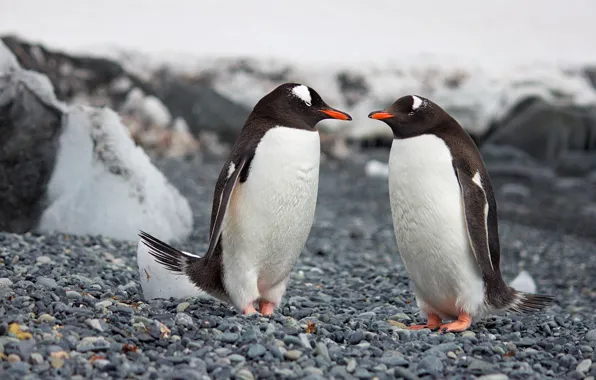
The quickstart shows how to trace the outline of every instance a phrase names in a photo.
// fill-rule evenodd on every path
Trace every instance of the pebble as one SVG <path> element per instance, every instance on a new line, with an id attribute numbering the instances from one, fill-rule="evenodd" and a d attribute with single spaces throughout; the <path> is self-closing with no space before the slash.
<path id="1" fill-rule="evenodd" d="M 589 331 L 588 331 L 585 336 L 585 339 L 588 341 L 596 342 L 596 329 L 594 329 Z"/>
<path id="2" fill-rule="evenodd" d="M 75 291 L 66 291 L 66 294 L 67 298 L 72 300 L 73 299 L 78 300 L 82 298 L 82 296 L 79 292 Z"/>
<path id="3" fill-rule="evenodd" d="M 576 368 L 576 371 L 584 375 L 589 371 L 592 364 L 592 360 L 590 359 L 585 359 L 578 364 Z"/>
<path id="4" fill-rule="evenodd" d="M 444 366 L 440 359 L 437 356 L 431 355 L 425 357 L 418 363 L 417 368 L 426 370 L 434 374 L 439 373 L 443 371 Z"/>
<path id="5" fill-rule="evenodd" d="M 245 368 L 239 369 L 235 376 L 235 379 L 240 380 L 253 380 L 255 379 L 254 376 L 251 371 Z"/>
<path id="6" fill-rule="evenodd" d="M 107 327 L 104 322 L 98 319 L 86 319 L 85 322 L 89 327 L 93 328 L 93 329 L 101 332 L 106 331 Z"/>
<path id="7" fill-rule="evenodd" d="M 38 365 L 44 362 L 44 359 L 42 355 L 38 353 L 32 353 L 30 356 L 30 360 L 33 365 Z"/>
<path id="8" fill-rule="evenodd" d="M 181 326 L 187 327 L 195 325 L 194 324 L 193 319 L 188 314 L 181 312 L 180 312 L 176 314 L 175 321 L 176 325 Z"/>
<path id="9" fill-rule="evenodd" d="M 263 345 L 259 344 L 251 344 L 246 355 L 250 358 L 256 358 L 261 356 L 264 355 L 267 350 L 266 349 Z"/>
<path id="10" fill-rule="evenodd" d="M 352 358 L 352 359 L 349 360 L 346 366 L 346 371 L 349 373 L 353 373 L 355 370 L 357 366 L 357 364 L 356 360 Z"/>
<path id="11" fill-rule="evenodd" d="M 13 286 L 13 282 L 8 278 L 0 278 L 0 289 L 3 288 L 9 288 Z"/>
<path id="12" fill-rule="evenodd" d="M 22 361 L 21 360 L 21 359 L 18 355 L 14 354 L 9 354 L 7 357 L 7 361 L 10 363 L 14 363 Z"/>
<path id="13" fill-rule="evenodd" d="M 219 338 L 222 342 L 228 343 L 232 343 L 236 342 L 239 338 L 239 334 L 235 333 L 224 333 L 220 335 Z"/>
<path id="14" fill-rule="evenodd" d="M 477 380 L 508 380 L 509 378 L 507 375 L 498 373 L 497 374 L 493 374 L 485 375 L 478 377 Z"/>
<path id="15" fill-rule="evenodd" d="M 49 289 L 55 289 L 58 285 L 56 281 L 54 279 L 45 277 L 39 277 L 36 282 L 37 282 L 37 284 L 41 285 Z"/>
<path id="16" fill-rule="evenodd" d="M 36 260 L 37 263 L 40 264 L 49 264 L 53 262 L 53 261 L 50 257 L 46 256 L 39 256 Z"/>
<path id="17" fill-rule="evenodd" d="M 294 361 L 299 359 L 301 357 L 302 353 L 301 351 L 297 350 L 288 350 L 284 355 L 284 356 L 286 359 Z"/>
<path id="18" fill-rule="evenodd" d="M 182 313 L 186 311 L 186 310 L 190 305 L 190 303 L 188 302 L 183 302 L 179 304 L 178 305 L 176 309 L 177 313 Z"/>
<path id="19" fill-rule="evenodd" d="M 38 317 L 39 322 L 52 323 L 54 323 L 56 319 L 56 318 L 51 315 L 44 313 Z"/>

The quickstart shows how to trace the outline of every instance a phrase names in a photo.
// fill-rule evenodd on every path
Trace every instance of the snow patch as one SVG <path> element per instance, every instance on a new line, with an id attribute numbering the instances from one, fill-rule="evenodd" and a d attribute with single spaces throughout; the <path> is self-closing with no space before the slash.
<path id="1" fill-rule="evenodd" d="M 389 169 L 387 164 L 381 162 L 376 160 L 370 160 L 365 165 L 365 172 L 367 176 L 372 177 L 377 177 L 388 178 L 389 173 Z"/>
<path id="2" fill-rule="evenodd" d="M 43 213 L 38 228 L 40 232 L 56 231 L 77 234 L 98 234 L 124 240 L 137 240 L 139 230 L 158 234 L 162 240 L 168 241 L 186 237 L 192 230 L 192 213 L 188 202 L 152 163 L 141 147 L 135 146 L 126 127 L 121 123 L 118 115 L 110 109 L 98 109 L 85 106 L 71 106 L 69 110 L 60 140 L 60 146 L 54 171 L 47 190 L 48 206 Z"/>
<path id="3" fill-rule="evenodd" d="M 171 297 L 178 299 L 201 296 L 207 296 L 207 294 L 191 282 L 186 275 L 173 274 L 160 264 L 156 262 L 154 257 L 149 254 L 147 246 L 140 239 L 137 248 L 137 262 L 139 269 L 139 276 L 144 298 L 148 300 L 159 298 L 167 299 Z"/>
<path id="4" fill-rule="evenodd" d="M 531 275 L 526 271 L 522 270 L 514 280 L 510 284 L 511 287 L 519 291 L 529 293 L 536 293 L 537 288 L 535 283 Z"/>

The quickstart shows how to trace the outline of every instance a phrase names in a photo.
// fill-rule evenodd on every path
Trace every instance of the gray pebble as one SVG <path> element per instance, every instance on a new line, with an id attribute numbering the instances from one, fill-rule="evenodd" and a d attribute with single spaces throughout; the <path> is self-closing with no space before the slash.
<path id="1" fill-rule="evenodd" d="M 267 350 L 266 349 L 263 345 L 259 344 L 251 344 L 248 349 L 247 356 L 250 358 L 256 358 L 261 356 L 264 355 Z"/>
<path id="2" fill-rule="evenodd" d="M 32 353 L 30 356 L 30 358 L 31 364 L 36 365 L 38 365 L 44 362 L 44 359 L 42 355 L 38 353 Z"/>
<path id="3" fill-rule="evenodd" d="M 346 366 L 346 371 L 349 373 L 353 373 L 355 370 L 357 366 L 357 364 L 356 360 L 352 358 L 352 359 L 349 360 Z"/>
<path id="4" fill-rule="evenodd" d="M 588 331 L 585 336 L 585 339 L 589 341 L 596 341 L 596 329 L 594 329 L 589 331 Z"/>
<path id="5" fill-rule="evenodd" d="M 254 380 L 254 376 L 250 370 L 245 368 L 241 368 L 237 373 L 236 372 L 235 379 L 240 380 Z"/>
<path id="6" fill-rule="evenodd" d="M 302 353 L 301 351 L 297 350 L 288 350 L 284 355 L 284 356 L 286 359 L 294 361 L 299 359 L 301 357 Z"/>
<path id="7" fill-rule="evenodd" d="M 177 313 L 183 313 L 190 305 L 190 303 L 188 302 L 183 302 L 179 304 L 176 309 Z"/>
<path id="8" fill-rule="evenodd" d="M 46 256 L 39 256 L 38 258 L 37 256 L 36 262 L 40 264 L 49 264 L 53 262 L 53 261 L 50 257 Z"/>
<path id="9" fill-rule="evenodd" d="M 66 295 L 68 299 L 74 299 L 78 300 L 82 298 L 82 296 L 79 292 L 75 291 L 66 291 Z"/>
<path id="10" fill-rule="evenodd" d="M 45 277 L 39 277 L 36 282 L 37 282 L 37 284 L 41 285 L 49 289 L 55 289 L 58 285 L 56 281 L 54 279 Z"/>
<path id="11" fill-rule="evenodd" d="M 576 371 L 584 375 L 589 371 L 592 364 L 592 360 L 590 359 L 585 359 L 578 364 L 576 368 Z"/>
<path id="12" fill-rule="evenodd" d="M 236 342 L 239 338 L 239 334 L 235 333 L 224 333 L 219 336 L 219 340 L 226 343 L 232 343 Z"/>
<path id="13" fill-rule="evenodd" d="M 0 289 L 4 288 L 8 288 L 12 287 L 13 283 L 9 278 L 0 278 Z"/>
<path id="14" fill-rule="evenodd" d="M 175 321 L 176 325 L 181 326 L 187 327 L 195 325 L 194 324 L 193 319 L 188 314 L 180 312 L 176 314 Z"/>
<path id="15" fill-rule="evenodd" d="M 443 371 L 444 366 L 440 359 L 436 356 L 432 355 L 433 356 L 427 356 L 422 359 L 417 365 L 418 370 L 422 369 L 426 370 L 431 373 L 435 374 Z"/>

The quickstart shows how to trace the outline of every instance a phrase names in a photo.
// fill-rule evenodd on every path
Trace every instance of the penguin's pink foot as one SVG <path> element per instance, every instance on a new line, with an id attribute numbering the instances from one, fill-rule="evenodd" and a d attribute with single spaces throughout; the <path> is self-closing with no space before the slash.
<path id="1" fill-rule="evenodd" d="M 248 304 L 243 310 L 243 314 L 246 315 L 253 314 L 257 312 L 252 303 Z"/>
<path id="2" fill-rule="evenodd" d="M 413 330 L 419 330 L 427 328 L 432 330 L 440 327 L 442 323 L 442 322 L 441 318 L 437 315 L 429 312 L 428 317 L 427 324 L 421 325 L 413 325 L 408 327 L 408 329 Z"/>
<path id="3" fill-rule="evenodd" d="M 443 332 L 460 332 L 464 331 L 470 327 L 472 322 L 472 318 L 468 313 L 463 313 L 459 315 L 458 320 L 447 324 L 442 324 L 439 329 Z"/>
<path id="4" fill-rule="evenodd" d="M 260 300 L 259 306 L 261 315 L 270 316 L 273 314 L 275 307 L 274 303 L 264 300 Z"/>

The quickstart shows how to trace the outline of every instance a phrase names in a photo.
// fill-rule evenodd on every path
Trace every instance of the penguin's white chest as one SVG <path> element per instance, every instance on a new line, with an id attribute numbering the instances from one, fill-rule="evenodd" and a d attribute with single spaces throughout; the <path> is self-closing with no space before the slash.
<path id="1" fill-rule="evenodd" d="M 473 257 L 468 238 L 460 189 L 452 164 L 452 155 L 443 140 L 433 135 L 424 135 L 416 137 L 393 141 L 389 162 L 389 186 L 392 215 L 396 238 L 399 251 L 413 284 L 420 308 L 427 313 L 434 312 L 445 318 L 456 318 L 461 311 L 475 314 L 482 309 L 484 302 L 484 286 L 480 270 Z"/>
<path id="2" fill-rule="evenodd" d="M 223 234 L 224 264 L 226 272 L 235 275 L 240 274 L 257 277 L 259 289 L 267 289 L 286 278 L 300 253 L 309 235 L 314 218 L 318 188 L 320 156 L 320 143 L 318 131 L 307 131 L 284 127 L 276 127 L 266 133 L 257 147 L 250 169 L 247 181 L 238 185 L 225 218 Z M 229 278 L 226 282 L 235 280 Z"/>

